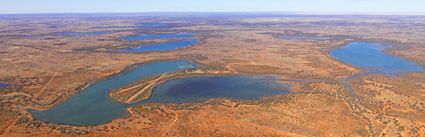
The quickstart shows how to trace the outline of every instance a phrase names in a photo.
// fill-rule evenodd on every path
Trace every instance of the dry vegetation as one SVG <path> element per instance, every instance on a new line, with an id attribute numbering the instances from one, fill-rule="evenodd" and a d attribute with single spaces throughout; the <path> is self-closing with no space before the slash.
<path id="1" fill-rule="evenodd" d="M 416 62 L 425 67 L 425 16 L 309 16 L 305 15 L 293 16 L 276 15 L 262 16 L 257 15 L 219 16 L 200 15 L 186 16 L 158 15 L 154 18 L 146 15 L 132 14 L 122 15 L 0 15 L 0 82 L 14 83 L 12 87 L 0 88 L 0 134 L 4 136 L 71 136 L 75 135 L 94 136 L 128 136 L 310 136 L 425 136 L 425 75 L 421 73 L 402 74 L 393 76 L 373 75 L 351 80 L 355 93 L 351 93 L 341 84 L 343 78 L 364 71 L 333 59 L 329 54 L 330 50 L 355 40 L 380 42 L 395 46 L 387 52 Z M 118 119 L 103 125 L 84 127 L 51 124 L 33 119 L 26 109 L 47 109 L 64 101 L 75 94 L 82 88 L 96 81 L 118 73 L 135 64 L 157 60 L 185 58 L 204 66 L 209 73 L 224 74 L 273 74 L 281 77 L 282 81 L 292 85 L 292 94 L 274 96 L 255 101 L 213 99 L 202 103 L 172 104 L 151 104 L 130 108 L 131 117 Z M 107 52 L 110 50 L 159 41 L 131 42 L 120 40 L 119 37 L 141 33 L 174 32 L 194 32 L 201 41 L 194 46 L 170 52 L 130 53 L 121 53 Z M 111 33 L 97 36 L 81 37 L 56 36 L 52 33 L 65 31 L 110 31 Z M 319 35 L 332 38 L 328 40 L 298 40 L 279 38 L 285 35 Z M 145 22 L 161 22 L 169 26 L 161 28 L 109 28 L 104 26 L 141 26 Z M 143 84 L 130 92 L 112 92 L 111 96 L 122 101 L 128 100 L 147 84 Z M 133 100 L 140 100 L 145 95 L 135 96 Z"/>

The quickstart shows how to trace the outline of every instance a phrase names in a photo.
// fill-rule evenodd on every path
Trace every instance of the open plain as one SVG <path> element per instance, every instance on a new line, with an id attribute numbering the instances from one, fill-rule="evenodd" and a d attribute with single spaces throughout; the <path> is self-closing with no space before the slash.
<path id="1" fill-rule="evenodd" d="M 137 14 L 66 14 L 0 15 L 0 82 L 10 84 L 0 88 L 0 136 L 199 136 L 425 136 L 425 72 L 405 72 L 394 74 L 367 74 L 369 70 L 339 60 L 331 55 L 332 50 L 340 48 L 352 42 L 374 42 L 389 46 L 383 51 L 389 55 L 395 56 L 415 63 L 423 68 L 425 64 L 425 16 L 355 15 L 312 15 L 269 13 L 143 13 Z M 132 70 L 139 66 L 154 62 L 181 59 L 189 61 L 198 67 L 178 70 L 158 75 L 153 75 L 141 80 L 133 81 L 128 85 L 108 91 L 108 96 L 118 103 L 127 104 L 147 100 L 155 91 L 155 87 L 171 80 L 192 77 L 217 76 L 238 76 L 243 75 L 276 77 L 278 83 L 290 85 L 289 93 L 262 97 L 258 99 L 213 98 L 196 102 L 174 103 L 165 103 L 157 102 L 135 105 L 126 108 L 128 115 L 120 117 L 106 123 L 91 125 L 70 125 L 44 121 L 34 117 L 30 110 L 48 110 L 69 100 L 85 88 L 95 83 Z M 168 51 L 130 52 L 116 52 L 122 49 L 134 48 L 143 45 L 194 39 L 200 41 L 189 46 Z M 174 34 L 183 32 L 196 34 L 192 37 L 185 36 L 162 39 L 132 40 L 122 40 L 125 36 L 144 34 Z M 62 32 L 103 32 L 82 34 L 73 36 L 59 34 Z"/>

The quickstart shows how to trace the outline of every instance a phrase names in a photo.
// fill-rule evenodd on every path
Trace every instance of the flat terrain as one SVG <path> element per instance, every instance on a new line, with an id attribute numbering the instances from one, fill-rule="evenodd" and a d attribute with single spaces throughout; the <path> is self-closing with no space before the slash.
<path id="1" fill-rule="evenodd" d="M 124 136 L 163 136 L 360 136 L 425 136 L 425 73 L 403 73 L 395 75 L 370 75 L 349 80 L 354 91 L 348 90 L 343 83 L 344 78 L 367 71 L 336 60 L 329 54 L 331 50 L 353 41 L 377 42 L 392 46 L 386 52 L 415 62 L 425 68 L 425 16 L 308 15 L 262 14 L 232 14 L 184 13 L 176 15 L 153 14 L 90 14 L 74 15 L 70 14 L 36 15 L 0 15 L 0 81 L 14 85 L 0 89 L 0 136 Z M 281 82 L 291 85 L 291 94 L 277 95 L 257 100 L 213 99 L 199 103 L 169 104 L 154 103 L 129 108 L 130 117 L 117 119 L 109 123 L 95 126 L 73 126 L 48 123 L 34 119 L 27 109 L 45 110 L 65 101 L 90 84 L 131 68 L 135 65 L 160 60 L 171 60 L 174 59 L 187 59 L 202 66 L 202 69 L 176 73 L 183 75 L 237 75 L 241 74 L 258 75 L 270 74 L 278 77 Z M 140 41 L 123 41 L 121 37 L 143 33 L 178 33 L 189 32 L 196 34 L 199 43 L 189 47 L 166 52 L 126 53 L 110 52 L 113 50 L 133 47 L 144 44 L 177 40 L 186 38 L 148 40 Z M 170 77 L 161 75 L 111 92 L 113 98 L 123 102 L 132 102 L 146 98 L 144 91 L 150 89 L 157 83 L 171 78 Z M 60 36 L 55 33 L 68 31 L 77 32 L 90 32 L 105 31 L 110 33 L 94 36 Z M 327 39 L 291 39 L 284 36 L 321 36 Z M 161 27 L 142 27 L 151 22 L 166 24 Z M 123 90 L 133 86 L 133 90 Z"/>

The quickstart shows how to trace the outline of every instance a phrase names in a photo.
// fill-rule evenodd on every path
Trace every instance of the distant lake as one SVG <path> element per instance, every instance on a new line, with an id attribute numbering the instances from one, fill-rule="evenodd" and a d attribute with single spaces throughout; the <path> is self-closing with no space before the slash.
<path id="1" fill-rule="evenodd" d="M 156 28 L 167 27 L 168 25 L 163 23 L 155 22 L 145 22 L 147 23 L 142 23 L 142 27 L 145 28 Z"/>
<path id="2" fill-rule="evenodd" d="M 115 50 L 117 52 L 136 53 L 145 52 L 164 51 L 170 51 L 175 50 L 181 48 L 188 47 L 195 44 L 199 43 L 199 40 L 180 40 L 178 41 L 166 42 L 162 43 L 158 43 L 145 45 L 141 45 L 137 47 L 129 48 L 125 49 Z"/>
<path id="3" fill-rule="evenodd" d="M 195 36 L 195 34 L 191 33 L 186 33 L 183 32 L 179 33 L 171 33 L 153 34 L 148 34 L 134 35 L 123 37 L 120 39 L 129 41 L 140 40 L 145 40 L 162 39 L 180 38 L 190 38 Z"/>
<path id="4" fill-rule="evenodd" d="M 385 48 L 389 47 L 378 43 L 360 42 L 352 42 L 340 48 L 331 51 L 331 55 L 338 60 L 351 64 L 358 67 L 366 69 L 375 73 L 381 73 L 386 74 L 406 72 L 425 72 L 424 68 L 416 63 L 397 56 L 390 55 L 384 52 Z"/>
<path id="5" fill-rule="evenodd" d="M 4 83 L 0 83 L 0 88 L 3 87 L 7 87 L 12 86 L 12 84 Z"/>

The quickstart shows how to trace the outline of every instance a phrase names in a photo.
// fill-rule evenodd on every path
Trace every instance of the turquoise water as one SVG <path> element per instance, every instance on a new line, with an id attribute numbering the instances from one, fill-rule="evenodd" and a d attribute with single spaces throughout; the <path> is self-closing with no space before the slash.
<path id="1" fill-rule="evenodd" d="M 164 51 L 170 51 L 175 50 L 181 48 L 188 47 L 195 44 L 199 43 L 199 40 L 180 40 L 178 41 L 166 42 L 162 43 L 158 43 L 145 45 L 141 45 L 137 47 L 124 49 L 116 50 L 116 52 L 120 52 L 135 53 L 145 52 Z"/>
<path id="2" fill-rule="evenodd" d="M 123 37 L 120 39 L 130 41 L 140 40 L 144 40 L 161 39 L 180 38 L 190 38 L 195 36 L 195 34 L 191 33 L 165 33 L 161 34 L 147 34 L 135 35 Z"/>
<path id="3" fill-rule="evenodd" d="M 173 102 L 181 103 L 186 102 L 191 102 L 204 101 L 213 98 L 229 98 L 249 100 L 258 99 L 264 96 L 269 96 L 279 94 L 284 94 L 288 93 L 289 89 L 288 85 L 276 82 L 276 78 L 269 76 L 206 76 L 204 77 L 194 77 L 171 80 L 164 83 L 160 84 L 153 89 L 153 95 L 147 100 L 141 102 L 139 103 L 162 102 L 164 103 Z"/>
<path id="4" fill-rule="evenodd" d="M 390 55 L 384 52 L 385 48 L 389 47 L 378 43 L 360 42 L 352 42 L 342 47 L 331 51 L 331 55 L 338 60 L 351 64 L 358 67 L 366 69 L 373 73 L 390 74 L 406 72 L 425 72 L 424 68 L 416 63 L 397 56 Z"/>
<path id="5" fill-rule="evenodd" d="M 112 32 L 104 31 L 98 31 L 96 32 L 59 32 L 54 34 L 57 35 L 61 36 L 74 37 L 78 37 L 93 36 L 97 36 L 107 34 Z"/>
<path id="6" fill-rule="evenodd" d="M 120 117 L 124 117 L 128 115 L 127 109 L 128 105 L 116 101 L 110 97 L 108 93 L 111 89 L 115 89 L 127 86 L 134 82 L 137 82 L 150 76 L 154 76 L 169 72 L 172 72 L 181 69 L 192 68 L 196 65 L 184 60 L 177 60 L 175 61 L 163 61 L 140 65 L 136 68 L 128 72 L 110 77 L 110 78 L 100 81 L 83 89 L 77 94 L 65 102 L 45 111 L 29 110 L 36 119 L 49 122 L 70 125 L 96 125 L 106 123 Z"/>

